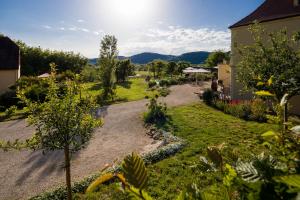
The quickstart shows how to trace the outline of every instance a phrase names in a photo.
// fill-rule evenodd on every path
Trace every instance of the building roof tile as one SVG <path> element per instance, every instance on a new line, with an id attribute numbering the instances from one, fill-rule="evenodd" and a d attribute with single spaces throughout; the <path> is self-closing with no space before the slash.
<path id="1" fill-rule="evenodd" d="M 251 24 L 255 21 L 260 22 L 270 21 L 280 19 L 291 17 L 298 16 L 300 15 L 300 0 L 267 0 L 253 12 L 251 14 L 229 27 L 230 29 L 234 28 Z M 298 1 L 298 5 L 294 3 Z"/>

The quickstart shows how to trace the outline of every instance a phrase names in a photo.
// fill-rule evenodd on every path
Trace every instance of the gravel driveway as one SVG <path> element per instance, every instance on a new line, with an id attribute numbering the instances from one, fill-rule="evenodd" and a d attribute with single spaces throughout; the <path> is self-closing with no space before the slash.
<path id="1" fill-rule="evenodd" d="M 86 148 L 74 155 L 72 161 L 72 180 L 77 181 L 87 176 L 96 172 L 103 167 L 106 163 L 110 163 L 117 158 L 122 159 L 123 156 L 133 151 L 141 152 L 147 150 L 153 141 L 145 133 L 141 116 L 142 112 L 146 110 L 145 104 L 149 101 L 141 100 L 139 101 L 124 103 L 113 105 L 103 108 L 104 126 L 96 130 L 93 138 Z M 16 151 L 4 152 L 0 149 L 0 199 L 26 199 L 32 196 L 63 184 L 65 180 L 63 165 L 63 153 L 60 151 L 51 152 L 43 155 L 41 151 Z M 199 101 L 195 93 L 208 86 L 207 82 L 203 86 L 199 87 L 189 85 L 171 86 L 171 94 L 165 98 L 160 101 L 166 102 L 168 106 L 177 106 Z M 25 139 L 31 136 L 34 131 L 33 127 L 26 127 L 26 120 L 15 120 L 17 121 L 0 122 L 0 138 L 3 140 Z"/>

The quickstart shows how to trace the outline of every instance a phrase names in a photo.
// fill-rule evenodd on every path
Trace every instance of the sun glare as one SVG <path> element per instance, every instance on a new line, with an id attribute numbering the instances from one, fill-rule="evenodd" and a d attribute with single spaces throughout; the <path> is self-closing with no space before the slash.
<path id="1" fill-rule="evenodd" d="M 111 0 L 107 1 L 109 8 L 110 12 L 116 17 L 117 17 L 122 21 L 131 21 L 133 22 L 145 20 L 149 17 L 150 12 L 153 1 L 151 0 Z"/>

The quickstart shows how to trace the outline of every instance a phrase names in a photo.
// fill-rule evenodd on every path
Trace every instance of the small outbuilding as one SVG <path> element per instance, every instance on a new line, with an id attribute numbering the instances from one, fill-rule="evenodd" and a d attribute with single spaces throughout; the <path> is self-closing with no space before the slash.
<path id="1" fill-rule="evenodd" d="M 189 67 L 185 69 L 184 68 L 183 73 L 188 74 L 190 75 L 188 76 L 190 76 L 194 75 L 196 80 L 196 84 L 198 84 L 198 79 L 197 75 L 200 74 L 207 74 L 211 72 L 202 68 L 197 68 Z"/>
<path id="2" fill-rule="evenodd" d="M 4 36 L 0 36 L 0 94 L 8 90 L 10 86 L 14 85 L 16 82 L 20 77 L 20 50 L 17 44 L 14 42 L 9 38 Z"/>

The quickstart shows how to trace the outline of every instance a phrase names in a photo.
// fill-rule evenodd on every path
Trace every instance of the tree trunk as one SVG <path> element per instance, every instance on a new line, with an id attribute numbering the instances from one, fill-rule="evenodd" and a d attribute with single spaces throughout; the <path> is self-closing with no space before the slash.
<path id="1" fill-rule="evenodd" d="M 65 146 L 64 150 L 65 158 L 65 163 L 66 177 L 67 193 L 67 200 L 72 200 L 72 195 L 71 184 L 71 180 L 70 163 L 70 157 L 69 146 L 67 146 L 69 145 Z"/>

